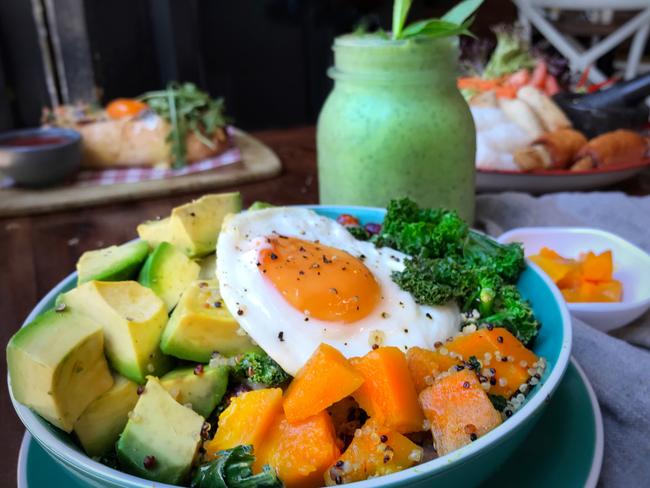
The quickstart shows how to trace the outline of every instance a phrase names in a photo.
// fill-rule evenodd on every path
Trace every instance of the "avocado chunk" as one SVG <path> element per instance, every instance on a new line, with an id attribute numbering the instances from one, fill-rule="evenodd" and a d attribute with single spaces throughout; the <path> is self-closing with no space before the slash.
<path id="1" fill-rule="evenodd" d="M 124 470 L 138 476 L 163 483 L 180 484 L 187 478 L 202 439 L 201 433 L 205 419 L 190 409 L 176 402 L 155 377 L 148 377 L 147 384 L 140 396 L 116 445 L 117 457 Z"/>
<path id="2" fill-rule="evenodd" d="M 7 344 L 7 358 L 11 389 L 15 399 L 30 408 L 57 427 L 69 433 L 73 430 L 73 426 L 86 407 L 114 383 L 104 355 L 104 338 L 101 325 L 94 320 L 74 310 L 58 307 L 59 311 L 51 310 L 41 315 L 17 332 Z"/>
<path id="3" fill-rule="evenodd" d="M 214 194 L 206 195 L 196 200 L 173 209 L 169 218 L 156 221 L 149 221 L 138 226 L 138 234 L 153 247 L 164 241 L 169 242 L 178 248 L 189 257 L 199 257 L 215 251 L 217 238 L 224 218 L 228 214 L 240 212 L 242 206 L 241 195 L 237 192 L 232 193 Z"/>
<path id="4" fill-rule="evenodd" d="M 111 246 L 107 248 L 84 252 L 77 263 L 78 285 L 91 280 L 106 281 L 121 281 L 133 278 L 148 255 L 148 244 L 143 241 L 134 241 L 118 246 Z"/>
<path id="5" fill-rule="evenodd" d="M 229 368 L 225 366 L 212 367 L 200 365 L 196 367 L 177 368 L 160 378 L 160 382 L 176 401 L 183 405 L 190 406 L 196 412 L 206 418 L 210 415 L 222 399 L 228 384 Z"/>
<path id="6" fill-rule="evenodd" d="M 199 260 L 198 263 L 200 266 L 200 270 L 199 274 L 198 279 L 205 280 L 210 280 L 215 279 L 216 275 L 216 254 L 212 253 Z"/>
<path id="7" fill-rule="evenodd" d="M 82 446 L 89 456 L 101 456 L 112 450 L 128 420 L 128 414 L 135 406 L 138 400 L 138 384 L 122 376 L 115 375 L 113 386 L 107 391 L 95 399 L 84 411 L 74 425 L 74 431 Z"/>
<path id="8" fill-rule="evenodd" d="M 196 280 L 185 290 L 164 331 L 161 340 L 161 349 L 167 354 L 183 359 L 204 363 L 208 362 L 214 351 L 226 356 L 236 355 L 256 348 L 250 338 L 235 320 L 226 307 L 220 295 L 217 280 Z"/>
<path id="9" fill-rule="evenodd" d="M 147 243 L 150 249 L 154 248 L 162 242 L 171 242 L 171 237 L 169 224 L 170 218 L 166 217 L 167 218 L 145 221 L 137 226 L 137 232 L 141 240 Z"/>
<path id="10" fill-rule="evenodd" d="M 159 346 L 160 338 L 168 318 L 164 302 L 151 290 L 134 281 L 108 282 L 90 281 L 66 293 L 61 299 L 70 309 L 85 314 L 103 325 L 106 355 L 113 369 L 127 378 L 138 383 L 144 383 L 146 376 L 152 374 L 159 375 L 171 370 L 172 360 L 162 353 Z"/>
<path id="11" fill-rule="evenodd" d="M 168 312 L 172 310 L 178 302 L 182 293 L 189 284 L 198 277 L 201 267 L 168 242 L 163 242 L 158 245 L 147 259 L 140 272 L 138 280 L 141 284 L 153 290 L 164 302 Z"/>
<path id="12" fill-rule="evenodd" d="M 261 209 L 271 208 L 275 207 L 275 205 L 262 201 L 256 201 L 247 209 L 250 211 L 263 210 Z"/>

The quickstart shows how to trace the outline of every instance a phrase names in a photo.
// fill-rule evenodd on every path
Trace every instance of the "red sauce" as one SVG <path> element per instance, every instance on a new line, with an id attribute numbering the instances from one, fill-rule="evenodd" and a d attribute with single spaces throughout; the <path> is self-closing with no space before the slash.
<path id="1" fill-rule="evenodd" d="M 31 136 L 19 136 L 6 139 L 0 139 L 0 146 L 19 147 L 24 147 L 43 146 L 60 144 L 68 141 L 68 138 L 59 136 L 37 135 Z"/>

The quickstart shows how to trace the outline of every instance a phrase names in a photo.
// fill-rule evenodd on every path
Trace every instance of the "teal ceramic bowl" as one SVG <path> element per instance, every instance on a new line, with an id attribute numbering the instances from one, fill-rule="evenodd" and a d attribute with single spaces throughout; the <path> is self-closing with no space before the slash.
<path id="1" fill-rule="evenodd" d="M 452 453 L 398 473 L 351 484 L 354 488 L 389 487 L 468 487 L 477 485 L 498 470 L 500 465 L 510 456 L 531 430 L 562 379 L 569 362 L 571 345 L 571 328 L 569 314 L 560 294 L 543 272 L 533 264 L 529 263 L 518 284 L 520 291 L 531 302 L 537 316 L 543 325 L 533 351 L 547 360 L 547 369 L 541 381 L 529 394 L 525 403 L 512 417 L 495 429 L 471 444 Z M 17 403 L 12 397 L 14 407 L 19 417 L 36 441 L 57 461 L 90 486 L 107 487 L 151 488 L 152 482 L 110 468 L 88 457 L 69 435 L 54 427 L 26 407 Z M 362 223 L 383 221 L 384 210 L 364 207 L 329 206 L 309 206 L 326 217 L 335 218 L 342 213 L 349 213 L 359 217 Z M 76 273 L 72 273 L 48 293 L 38 304 L 26 319 L 25 323 L 32 321 L 37 315 L 52 307 L 58 294 L 74 288 L 76 281 Z M 156 483 L 156 487 L 162 488 L 170 486 Z"/>

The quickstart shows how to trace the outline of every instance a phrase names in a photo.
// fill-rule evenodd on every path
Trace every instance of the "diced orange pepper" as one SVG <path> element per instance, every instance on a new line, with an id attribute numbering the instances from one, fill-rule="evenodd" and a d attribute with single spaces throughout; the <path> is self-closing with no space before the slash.
<path id="1" fill-rule="evenodd" d="M 338 350 L 328 344 L 321 344 L 291 382 L 285 394 L 283 405 L 286 417 L 291 423 L 303 420 L 324 410 L 336 402 L 350 395 L 360 387 L 364 380 L 363 376 L 358 372 Z"/>

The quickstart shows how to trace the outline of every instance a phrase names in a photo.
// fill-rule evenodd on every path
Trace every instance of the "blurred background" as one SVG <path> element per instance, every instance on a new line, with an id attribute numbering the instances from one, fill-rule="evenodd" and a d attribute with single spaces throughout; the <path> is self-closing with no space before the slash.
<path id="1" fill-rule="evenodd" d="M 352 30 L 359 25 L 389 27 L 392 0 L 242 0 L 226 2 L 219 0 L 1 0 L 0 9 L 0 129 L 38 125 L 43 106 L 80 101 L 106 102 L 117 97 L 134 97 L 146 91 L 163 87 L 170 80 L 192 81 L 212 95 L 225 97 L 229 114 L 237 125 L 245 129 L 257 129 L 313 124 L 332 83 L 325 74 L 332 58 L 330 47 L 335 36 Z M 490 25 L 517 20 L 517 9 L 510 0 L 487 0 L 472 29 L 479 37 L 490 39 Z M 625 18 L 610 19 L 608 26 L 594 27 L 592 23 L 558 18 L 559 25 L 570 34 L 583 34 L 586 40 L 605 35 Z M 453 0 L 422 0 L 414 3 L 411 19 L 441 15 L 457 2 Z M 605 72 L 612 73 L 614 53 L 599 62 Z"/>

